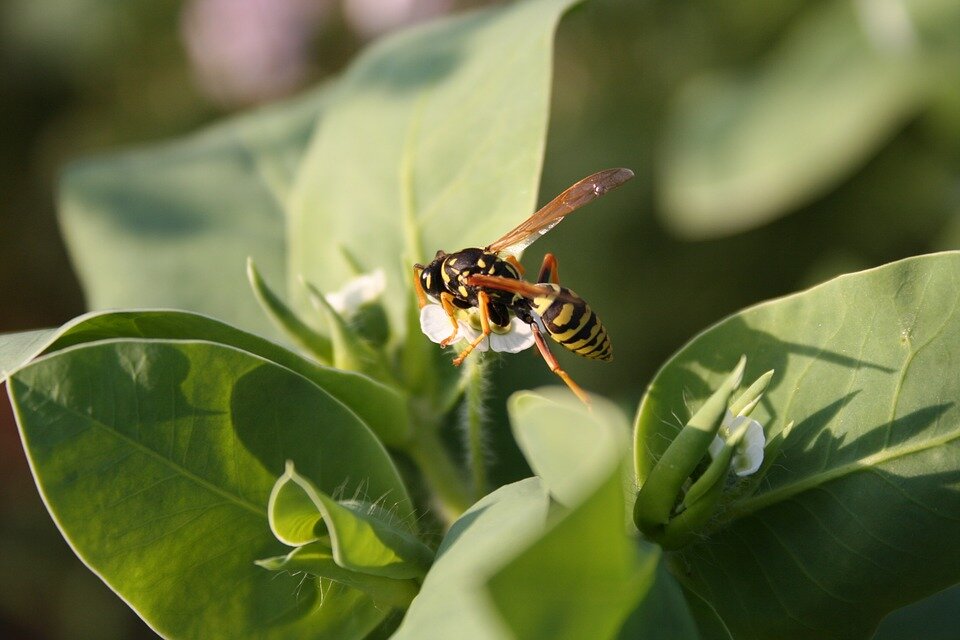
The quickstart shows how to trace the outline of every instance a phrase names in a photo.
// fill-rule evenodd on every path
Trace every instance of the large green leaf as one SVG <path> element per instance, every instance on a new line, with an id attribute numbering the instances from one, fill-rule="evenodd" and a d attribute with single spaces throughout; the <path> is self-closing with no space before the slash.
<path id="1" fill-rule="evenodd" d="M 516 638 L 554 640 L 602 639 L 615 637 L 628 614 L 651 588 L 662 553 L 655 545 L 643 546 L 644 558 L 638 556 L 639 549 L 627 535 L 624 528 L 624 496 L 617 466 L 598 488 L 552 528 L 491 577 L 488 589 L 498 611 Z"/>
<path id="2" fill-rule="evenodd" d="M 618 466 L 628 451 L 628 425 L 622 413 L 606 399 L 594 398 L 591 406 L 587 407 L 565 390 L 554 387 L 531 392 L 519 392 L 510 397 L 508 407 L 513 434 L 531 468 L 548 489 L 552 497 L 562 504 L 573 507 L 594 491 Z"/>
<path id="3" fill-rule="evenodd" d="M 309 379 L 350 408 L 388 445 L 401 445 L 409 438 L 411 429 L 406 410 L 406 400 L 399 392 L 365 376 L 316 364 L 269 341 L 199 314 L 169 310 L 135 310 L 137 311 L 95 312 L 76 318 L 59 329 L 0 336 L 0 354 L 4 359 L 0 364 L 12 370 L 42 353 L 50 353 L 73 345 L 115 338 L 179 339 L 204 340 L 238 348 L 281 365 Z"/>
<path id="4" fill-rule="evenodd" d="M 769 439 L 762 483 L 747 481 L 698 542 L 673 555 L 678 577 L 691 594 L 700 613 L 711 609 L 736 638 L 867 638 L 887 612 L 960 581 L 960 427 L 960 314 L 960 251 L 914 258 L 839 278 L 805 292 L 746 309 L 704 332 L 672 358 L 654 379 L 638 413 L 636 450 L 638 478 L 642 481 L 678 429 L 676 418 L 692 410 L 718 385 L 732 363 L 744 352 L 748 357 L 747 381 L 770 368 L 776 371 L 770 387 L 752 416 L 767 426 Z M 796 423 L 785 440 L 778 433 L 789 420 Z M 779 447 L 781 454 L 772 460 L 769 452 Z"/>
<path id="5" fill-rule="evenodd" d="M 921 107 L 933 82 L 951 81 L 957 75 L 956 67 L 941 68 L 937 50 L 945 42 L 955 42 L 960 13 L 952 0 L 905 0 L 901 2 L 858 2 L 834 1 L 810 7 L 766 60 L 748 76 L 700 78 L 679 100 L 662 158 L 661 195 L 669 223 L 677 232 L 696 238 L 724 235 L 757 226 L 821 194 L 859 166 Z"/>
<path id="6" fill-rule="evenodd" d="M 668 610 L 673 617 L 668 628 L 672 639 L 696 637 L 695 629 L 673 578 L 663 573 L 660 548 L 631 539 L 626 533 L 625 491 L 624 464 L 628 454 L 626 421 L 619 409 L 600 397 L 588 408 L 564 389 L 553 388 L 514 394 L 508 403 L 513 432 L 528 461 L 554 499 L 572 510 L 493 575 L 487 585 L 497 609 L 516 638 L 598 638 L 623 637 L 649 637 L 664 628 L 648 601 Z"/>
<path id="7" fill-rule="evenodd" d="M 324 291 L 336 290 L 354 273 L 344 249 L 366 269 L 385 268 L 388 283 L 386 301 L 395 332 L 404 333 L 403 309 L 411 302 L 409 280 L 414 262 L 428 260 L 437 249 L 456 250 L 466 246 L 486 246 L 532 212 L 534 208 L 546 131 L 550 87 L 553 32 L 560 14 L 577 0 L 524 0 L 438 21 L 385 39 L 360 56 L 342 79 L 307 154 L 291 200 L 290 277 L 303 276 Z"/>
<path id="8" fill-rule="evenodd" d="M 366 426 L 342 404 L 302 376 L 250 353 L 207 342 L 121 339 L 74 346 L 39 359 L 14 373 L 7 384 L 36 481 L 56 522 L 79 556 L 163 636 L 182 638 L 241 637 L 286 638 L 319 637 L 342 638 L 362 637 L 386 615 L 365 594 L 339 586 L 320 594 L 316 583 L 271 573 L 253 562 L 285 551 L 269 530 L 266 509 L 271 490 L 289 458 L 325 492 L 353 495 L 395 506 L 399 513 L 409 513 L 409 499 L 388 455 Z"/>
<path id="9" fill-rule="evenodd" d="M 463 640 L 504 638 L 508 635 L 485 590 L 484 584 L 491 575 L 542 533 L 546 525 L 550 500 L 549 494 L 536 478 L 530 478 L 498 489 L 475 504 L 453 524 L 437 552 L 437 559 L 429 572 L 419 593 L 412 603 L 394 640 L 416 639 L 420 640 L 457 638 Z"/>
<path id="10" fill-rule="evenodd" d="M 503 487 L 475 504 L 451 528 L 437 553 L 437 557 L 396 638 L 535 639 L 616 637 L 623 627 L 624 637 L 647 637 L 662 620 L 645 605 L 648 600 L 661 605 L 675 615 L 671 639 L 696 637 L 694 629 L 673 577 L 656 573 L 662 557 L 658 547 L 637 541 L 627 532 L 623 464 L 627 455 L 625 421 L 612 406 L 598 398 L 594 414 L 567 392 L 552 389 L 543 393 L 521 392 L 510 400 L 510 412 L 515 434 L 525 434 L 522 445 L 535 468 L 546 470 L 546 479 L 534 478 Z M 562 482 L 557 472 L 564 461 L 570 462 L 569 474 L 580 482 Z M 552 501 L 555 496 L 568 502 L 572 509 Z M 571 437 L 577 428 L 587 433 L 587 437 Z M 556 427 L 552 436 L 545 428 Z"/>
<path id="11" fill-rule="evenodd" d="M 173 143 L 79 162 L 67 169 L 61 186 L 60 207 L 63 231 L 91 308 L 170 307 L 202 312 L 264 335 L 277 335 L 246 288 L 245 267 L 248 255 L 273 279 L 283 281 L 286 272 L 285 207 L 293 175 L 328 93 L 324 88 L 290 102 L 248 114 Z"/>

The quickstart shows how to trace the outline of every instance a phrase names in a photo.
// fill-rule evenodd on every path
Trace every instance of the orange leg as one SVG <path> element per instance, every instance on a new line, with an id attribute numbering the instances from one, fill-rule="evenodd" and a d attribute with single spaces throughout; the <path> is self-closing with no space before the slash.
<path id="1" fill-rule="evenodd" d="M 525 274 L 525 270 L 517 258 L 517 257 L 511 254 L 506 254 L 503 259 L 516 268 L 518 272 L 521 277 Z"/>
<path id="2" fill-rule="evenodd" d="M 414 265 L 413 271 L 414 277 L 414 289 L 417 297 L 419 308 L 422 309 L 428 302 L 427 297 L 422 285 L 420 278 L 423 268 L 421 265 Z"/>
<path id="3" fill-rule="evenodd" d="M 485 339 L 490 335 L 491 331 L 488 308 L 489 300 L 489 296 L 482 290 L 478 292 L 478 306 L 480 313 L 482 333 L 461 352 L 453 361 L 454 365 L 459 366 L 470 353 Z"/>
<path id="4" fill-rule="evenodd" d="M 450 320 L 452 327 L 452 333 L 446 338 L 439 343 L 443 347 L 447 346 L 456 339 L 459 328 L 456 316 L 457 312 L 457 308 L 452 304 L 453 296 L 449 293 L 443 291 L 440 295 L 442 307 Z"/>
<path id="5" fill-rule="evenodd" d="M 530 325 L 533 333 L 538 350 L 552 372 L 559 376 L 571 390 L 585 405 L 590 406 L 590 397 L 570 377 L 565 371 L 561 369 L 558 362 L 547 346 L 538 326 L 535 323 Z"/>
<path id="6" fill-rule="evenodd" d="M 559 285 L 559 279 L 558 264 L 556 258 L 552 253 L 547 253 L 544 257 L 538 277 L 537 283 L 542 283 L 551 282 Z"/>

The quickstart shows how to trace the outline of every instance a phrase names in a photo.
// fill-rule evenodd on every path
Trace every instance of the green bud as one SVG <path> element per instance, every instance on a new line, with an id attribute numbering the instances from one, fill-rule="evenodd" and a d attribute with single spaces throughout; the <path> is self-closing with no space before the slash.
<path id="1" fill-rule="evenodd" d="M 309 298 L 314 307 L 321 313 L 330 328 L 333 354 L 333 365 L 340 369 L 360 372 L 388 384 L 396 384 L 395 380 L 390 372 L 382 355 L 363 339 L 330 304 L 324 295 L 314 286 L 301 278 L 301 282 L 307 290 Z"/>
<path id="2" fill-rule="evenodd" d="M 634 520 L 638 528 L 651 539 L 659 542 L 671 517 L 674 507 L 678 502 L 683 485 L 707 452 L 710 444 L 722 423 L 730 397 L 741 381 L 746 362 L 744 355 L 727 378 L 680 431 L 654 466 L 638 493 L 634 508 Z"/>
<path id="3" fill-rule="evenodd" d="M 729 409 L 733 416 L 749 415 L 762 398 L 762 395 L 768 385 L 774 374 L 774 370 L 769 370 L 758 378 L 755 382 L 730 405 Z"/>
<path id="4" fill-rule="evenodd" d="M 286 334 L 297 344 L 313 355 L 318 362 L 325 365 L 331 364 L 333 359 L 333 347 L 330 339 L 314 330 L 305 323 L 269 288 L 256 267 L 252 259 L 248 257 L 247 264 L 247 272 L 248 280 L 259 304 L 269 318 Z"/>

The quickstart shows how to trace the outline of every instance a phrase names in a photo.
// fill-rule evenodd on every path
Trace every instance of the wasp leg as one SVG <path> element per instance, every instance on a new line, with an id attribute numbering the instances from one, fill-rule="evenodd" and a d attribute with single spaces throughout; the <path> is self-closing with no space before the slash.
<path id="1" fill-rule="evenodd" d="M 485 339 L 490 335 L 491 331 L 488 306 L 489 304 L 489 297 L 487 293 L 483 291 L 479 291 L 477 295 L 478 299 L 478 307 L 480 312 L 481 326 L 482 330 L 481 334 L 462 351 L 453 361 L 454 365 L 459 366 L 470 353 Z"/>
<path id="2" fill-rule="evenodd" d="M 414 290 L 416 294 L 419 307 L 421 310 L 428 302 L 427 297 L 422 285 L 420 278 L 423 268 L 421 265 L 415 265 L 413 269 L 414 281 Z"/>
<path id="3" fill-rule="evenodd" d="M 459 330 L 459 326 L 456 318 L 457 308 L 452 304 L 453 296 L 446 292 L 442 292 L 440 296 L 442 308 L 443 308 L 451 322 L 452 328 L 452 333 L 446 338 L 439 343 L 443 347 L 447 346 L 456 339 Z"/>
<path id="4" fill-rule="evenodd" d="M 547 253 L 544 257 L 537 280 L 538 283 L 545 283 L 550 282 L 559 285 L 559 279 L 558 264 L 555 256 L 551 253 Z"/>
<path id="5" fill-rule="evenodd" d="M 518 272 L 521 277 L 526 273 L 524 268 L 517 258 L 517 257 L 511 254 L 506 254 L 503 259 L 516 268 Z"/>
<path id="6" fill-rule="evenodd" d="M 559 376 L 571 390 L 583 403 L 589 407 L 591 403 L 589 397 L 583 389 L 577 385 L 563 369 L 561 369 L 558 362 L 547 346 L 537 324 L 534 322 L 531 327 L 538 350 L 552 372 Z"/>

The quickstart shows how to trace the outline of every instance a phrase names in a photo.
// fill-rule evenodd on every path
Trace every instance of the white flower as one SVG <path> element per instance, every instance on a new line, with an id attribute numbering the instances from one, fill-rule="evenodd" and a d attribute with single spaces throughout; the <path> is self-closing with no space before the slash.
<path id="1" fill-rule="evenodd" d="M 736 474 L 741 477 L 750 475 L 756 472 L 762 464 L 765 444 L 765 436 L 762 424 L 743 415 L 735 416 L 727 409 L 718 434 L 708 448 L 711 458 L 717 457 L 723 448 L 728 438 L 745 424 L 747 424 L 747 430 L 737 446 L 732 461 L 732 467 Z"/>
<path id="2" fill-rule="evenodd" d="M 339 290 L 325 296 L 330 306 L 342 316 L 348 317 L 356 313 L 362 305 L 373 301 L 380 297 L 386 287 L 386 278 L 383 270 L 379 269 L 371 273 L 359 276 L 349 281 Z"/>
<path id="3" fill-rule="evenodd" d="M 489 347 L 498 352 L 516 353 L 524 350 L 535 344 L 531 327 L 516 317 L 512 317 L 509 326 L 503 329 L 495 327 L 488 339 L 483 341 L 476 347 L 476 351 L 486 351 Z M 449 318 L 440 304 L 430 303 L 422 308 L 420 314 L 421 329 L 426 336 L 435 343 L 440 343 L 452 334 L 452 326 Z M 481 335 L 479 309 L 458 310 L 457 320 L 458 328 L 456 338 L 447 344 L 454 344 L 462 340 L 472 341 Z"/>

